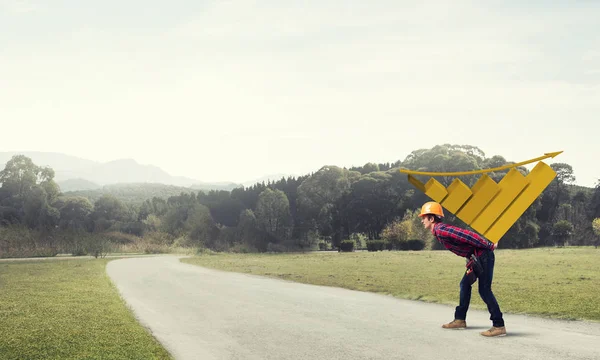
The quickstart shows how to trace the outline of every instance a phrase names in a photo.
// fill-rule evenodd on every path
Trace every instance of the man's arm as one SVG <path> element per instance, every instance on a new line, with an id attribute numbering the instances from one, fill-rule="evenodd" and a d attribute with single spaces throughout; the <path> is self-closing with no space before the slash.
<path id="1" fill-rule="evenodd" d="M 467 243 L 475 247 L 484 249 L 493 250 L 495 249 L 495 244 L 472 231 L 454 226 L 448 225 L 443 231 L 445 235 L 461 242 Z"/>

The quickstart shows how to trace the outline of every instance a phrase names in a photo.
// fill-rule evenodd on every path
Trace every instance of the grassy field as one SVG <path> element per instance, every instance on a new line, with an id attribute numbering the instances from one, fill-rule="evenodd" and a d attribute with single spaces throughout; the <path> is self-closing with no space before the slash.
<path id="1" fill-rule="evenodd" d="M 105 268 L 109 259 L 67 259 L 59 261 L 22 261 L 0 262 L 0 353 L 2 359 L 171 359 L 168 353 L 135 319 L 106 275 Z M 207 254 L 181 260 L 184 262 L 219 269 L 275 277 L 299 282 L 381 293 L 403 298 L 442 303 L 455 306 L 458 300 L 458 284 L 464 271 L 464 260 L 447 251 L 395 252 L 384 251 L 347 253 L 323 252 L 300 254 Z M 493 288 L 504 313 L 523 313 L 556 318 L 600 321 L 600 249 L 588 248 L 547 248 L 526 250 L 497 250 L 495 278 Z M 486 309 L 475 289 L 471 308 Z"/>
<path id="2" fill-rule="evenodd" d="M 56 261 L 21 261 L 0 263 L 0 359 L 171 359 L 170 355 L 161 346 L 146 330 L 139 325 L 111 283 L 104 269 L 109 259 L 75 259 Z"/>
<path id="3" fill-rule="evenodd" d="M 386 294 L 401 298 L 441 303 L 457 306 L 460 280 L 465 270 L 465 260 L 447 251 L 395 252 L 356 252 L 352 253 L 320 252 L 300 254 L 206 254 L 181 260 L 187 263 L 218 269 L 280 278 L 305 283 L 338 287 Z M 556 318 L 600 321 L 600 249 L 588 248 L 542 248 L 522 250 L 497 250 L 493 290 L 504 313 L 517 313 Z M 470 308 L 487 309 L 476 291 L 476 282 Z"/>

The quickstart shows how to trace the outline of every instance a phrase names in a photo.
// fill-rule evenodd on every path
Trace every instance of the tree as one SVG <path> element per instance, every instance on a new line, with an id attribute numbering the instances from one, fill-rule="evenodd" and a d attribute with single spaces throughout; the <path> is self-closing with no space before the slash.
<path id="1" fill-rule="evenodd" d="M 401 190 L 393 185 L 393 175 L 387 172 L 373 172 L 364 175 L 351 185 L 350 193 L 347 205 L 344 211 L 349 220 L 349 223 L 354 225 L 348 230 L 349 233 L 356 232 L 365 233 L 370 240 L 379 238 L 384 227 L 393 219 L 401 215 L 404 202 L 401 194 Z"/>
<path id="2" fill-rule="evenodd" d="M 240 241 L 261 252 L 267 251 L 267 244 L 262 242 L 259 232 L 256 217 L 254 213 L 251 209 L 244 209 L 240 214 L 238 223 L 237 230 L 238 237 Z"/>
<path id="3" fill-rule="evenodd" d="M 59 211 L 48 204 L 47 195 L 43 187 L 36 185 L 25 195 L 23 207 L 24 217 L 26 225 L 31 228 L 50 229 L 56 225 L 59 219 L 60 215 Z"/>
<path id="4" fill-rule="evenodd" d="M 594 235 L 600 236 L 600 218 L 595 218 L 592 223 L 594 233 L 596 234 Z"/>
<path id="5" fill-rule="evenodd" d="M 596 248 L 600 245 L 600 218 L 595 218 L 592 223 L 593 231 L 597 238 L 594 244 Z"/>
<path id="6" fill-rule="evenodd" d="M 298 202 L 299 222 L 303 225 L 302 233 L 306 233 L 314 229 L 309 226 L 314 220 L 319 219 L 323 216 L 333 219 L 335 214 L 331 212 L 335 207 L 336 202 L 340 200 L 344 194 L 348 192 L 352 183 L 360 177 L 360 172 L 352 171 L 335 166 L 323 166 L 319 171 L 304 180 L 298 187 Z M 317 229 L 322 236 L 330 236 L 334 234 L 340 234 L 340 232 L 332 228 L 331 223 L 327 223 L 323 221 L 320 221 Z"/>
<path id="7" fill-rule="evenodd" d="M 3 188 L 7 189 L 11 194 L 23 200 L 26 194 L 38 183 L 38 178 L 40 181 L 46 181 L 53 178 L 53 170 L 46 168 L 43 169 L 33 163 L 31 159 L 23 155 L 14 155 L 6 164 L 4 170 L 0 171 L 0 182 Z"/>
<path id="8" fill-rule="evenodd" d="M 573 231 L 573 226 L 568 220 L 562 220 L 555 223 L 553 227 L 552 235 L 555 236 L 555 244 L 558 246 L 564 246 L 566 242 L 571 235 Z"/>
<path id="9" fill-rule="evenodd" d="M 591 197 L 589 201 L 588 214 L 591 219 L 595 218 L 600 217 L 600 179 L 598 179 L 595 188 Z"/>
<path id="10" fill-rule="evenodd" d="M 208 207 L 202 204 L 193 204 L 187 211 L 186 217 L 183 223 L 183 230 L 189 234 L 190 239 L 194 240 L 208 248 L 215 250 L 221 250 L 231 244 L 217 244 L 217 241 L 219 233 L 219 229 L 216 225 L 211 215 Z"/>
<path id="11" fill-rule="evenodd" d="M 565 163 L 554 163 L 550 165 L 557 175 L 545 191 L 544 189 L 542 200 L 542 208 L 540 214 L 541 215 L 540 220 L 550 222 L 555 222 L 557 219 L 557 212 L 561 203 L 569 202 L 569 194 L 567 188 L 575 179 L 572 167 Z"/>
<path id="12" fill-rule="evenodd" d="M 237 199 L 233 199 L 228 196 L 227 197 L 211 202 L 208 206 L 215 221 L 215 222 L 229 227 L 233 227 L 237 226 L 240 214 L 244 207 L 243 203 Z"/>
<path id="13" fill-rule="evenodd" d="M 557 173 L 556 178 L 561 185 L 568 184 L 572 184 L 576 179 L 571 165 L 564 163 L 554 163 L 550 165 L 552 169 Z"/>
<path id="14" fill-rule="evenodd" d="M 382 238 L 390 244 L 392 248 L 399 249 L 402 247 L 401 244 L 406 242 L 413 237 L 414 231 L 413 227 L 414 227 L 413 223 L 410 218 L 405 217 L 401 220 L 397 220 L 392 222 L 385 227 L 382 232 Z"/>
<path id="15" fill-rule="evenodd" d="M 269 187 L 260 193 L 255 213 L 257 224 L 261 229 L 274 236 L 282 240 L 287 240 L 291 232 L 291 217 L 289 209 L 289 200 L 283 191 L 279 190 L 272 190 Z"/>
<path id="16" fill-rule="evenodd" d="M 350 188 L 350 184 L 361 175 L 357 172 L 351 172 L 345 169 L 340 168 L 336 166 L 324 166 L 316 173 L 302 182 L 298 188 L 299 202 L 302 207 L 307 209 L 319 211 L 325 204 L 333 204 L 338 199 Z"/>
<path id="17" fill-rule="evenodd" d="M 372 172 L 376 172 L 380 171 L 378 164 L 377 164 L 370 162 L 369 162 L 362 167 L 362 171 L 359 171 L 363 174 L 367 174 Z"/>
<path id="18" fill-rule="evenodd" d="M 587 205 L 589 201 L 586 193 L 582 191 L 578 191 L 570 200 L 571 201 L 561 203 L 555 213 L 555 220 L 566 220 L 572 223 L 574 229 L 571 241 L 571 245 L 586 245 L 592 236 L 593 231 L 590 226 L 590 219 L 588 216 L 588 212 Z"/>
<path id="19" fill-rule="evenodd" d="M 540 228 L 534 220 L 530 220 L 523 216 L 515 222 L 502 238 L 499 245 L 505 248 L 519 249 L 526 248 L 530 248 L 536 246 L 539 242 L 539 235 Z"/>
<path id="20" fill-rule="evenodd" d="M 138 211 L 138 219 L 139 221 L 143 221 L 147 219 L 152 213 L 153 215 L 152 203 L 148 199 L 143 202 Z"/>
<path id="21" fill-rule="evenodd" d="M 36 227 L 51 228 L 56 222 L 58 218 L 58 211 L 48 205 L 56 199 L 60 191 L 54 180 L 54 170 L 48 167 L 42 167 L 35 165 L 31 159 L 23 155 L 15 155 L 7 162 L 5 167 L 0 173 L 0 181 L 1 185 L 0 198 L 0 206 L 4 206 L 15 209 L 8 212 L 19 214 L 19 217 L 24 219 L 26 224 L 30 227 Z"/>
<path id="22" fill-rule="evenodd" d="M 61 229 L 83 230 L 85 229 L 90 216 L 93 210 L 93 205 L 87 198 L 79 196 L 74 196 L 72 197 L 68 197 L 61 199 L 54 203 L 54 207 L 58 208 L 60 215 L 60 220 L 59 225 Z"/>
<path id="23" fill-rule="evenodd" d="M 94 209 L 91 215 L 91 217 L 94 223 L 94 231 L 100 232 L 111 228 L 115 223 L 129 220 L 130 212 L 121 200 L 117 199 L 114 195 L 106 194 L 100 197 L 94 204 Z"/>
<path id="24" fill-rule="evenodd" d="M 425 244 L 429 245 L 429 249 L 433 249 L 441 245 L 433 235 L 430 230 L 424 227 L 419 216 L 420 212 L 421 211 L 417 209 L 413 210 L 408 209 L 404 215 L 404 219 L 411 221 L 412 225 L 412 230 L 411 239 L 417 239 L 422 240 Z"/>
<path id="25" fill-rule="evenodd" d="M 486 154 L 480 149 L 474 146 L 445 144 L 435 146 L 430 149 L 421 149 L 411 152 L 402 163 L 402 167 L 408 168 L 408 169 L 421 171 L 440 172 L 468 171 L 481 169 Z M 472 186 L 477 178 L 474 174 L 460 178 L 469 186 Z M 452 176 L 443 176 L 438 179 L 445 186 L 449 186 L 454 179 Z"/>

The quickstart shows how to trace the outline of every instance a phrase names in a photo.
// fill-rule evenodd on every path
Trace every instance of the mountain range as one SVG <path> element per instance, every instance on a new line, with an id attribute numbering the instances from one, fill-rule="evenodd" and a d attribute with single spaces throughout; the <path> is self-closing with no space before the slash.
<path id="1" fill-rule="evenodd" d="M 255 180 L 242 183 L 226 182 L 204 182 L 196 179 L 180 176 L 172 176 L 157 166 L 140 164 L 132 159 L 120 159 L 103 163 L 55 152 L 0 152 L 0 170 L 4 168 L 5 164 L 15 155 L 19 154 L 27 156 L 38 166 L 50 166 L 55 172 L 55 180 L 63 192 L 85 190 L 96 190 L 106 185 L 130 183 L 152 183 L 178 186 L 201 190 L 229 190 L 243 186 L 249 186 L 259 182 L 271 180 L 279 180 L 283 176 L 290 176 L 283 174 L 273 174 Z"/>

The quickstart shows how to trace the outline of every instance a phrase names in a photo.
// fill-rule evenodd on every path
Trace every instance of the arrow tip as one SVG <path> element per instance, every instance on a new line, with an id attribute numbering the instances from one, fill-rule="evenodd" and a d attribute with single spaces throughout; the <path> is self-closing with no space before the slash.
<path id="1" fill-rule="evenodd" d="M 545 153 L 546 156 L 549 156 L 553 158 L 558 155 L 562 153 L 564 151 L 559 151 L 557 152 Z"/>

